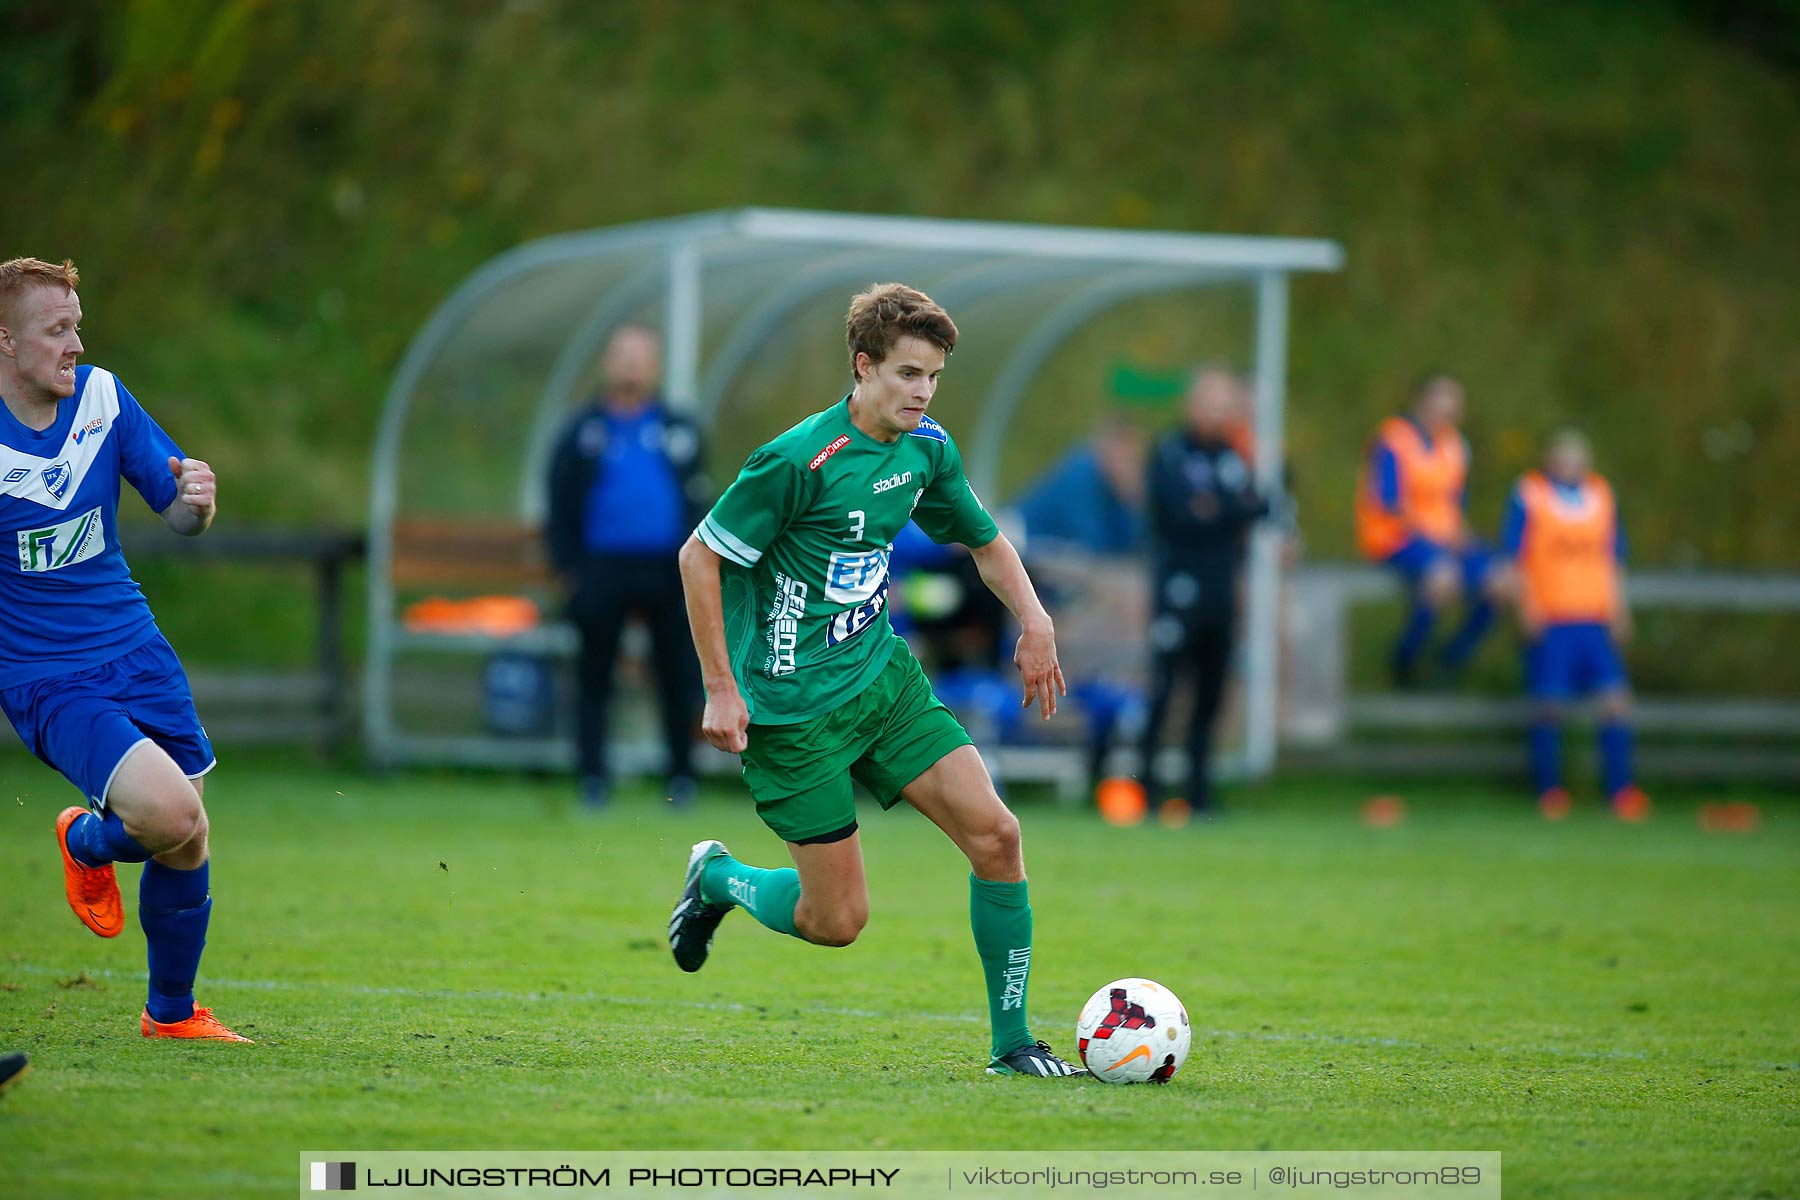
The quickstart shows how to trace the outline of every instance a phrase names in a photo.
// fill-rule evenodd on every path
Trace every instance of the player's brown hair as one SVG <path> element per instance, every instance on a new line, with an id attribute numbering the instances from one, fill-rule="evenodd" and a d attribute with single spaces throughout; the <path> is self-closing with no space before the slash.
<path id="1" fill-rule="evenodd" d="M 0 322 L 11 322 L 14 301 L 30 286 L 59 286 L 69 291 L 76 291 L 79 281 L 79 272 L 70 259 L 64 259 L 59 265 L 34 258 L 23 257 L 0 262 Z"/>
<path id="2" fill-rule="evenodd" d="M 943 308 L 922 292 L 903 284 L 890 282 L 874 285 L 853 297 L 846 318 L 846 334 L 851 370 L 855 376 L 857 354 L 866 352 L 874 363 L 883 362 L 897 341 L 908 336 L 920 338 L 936 346 L 947 355 L 953 351 L 958 337 L 957 327 Z"/>

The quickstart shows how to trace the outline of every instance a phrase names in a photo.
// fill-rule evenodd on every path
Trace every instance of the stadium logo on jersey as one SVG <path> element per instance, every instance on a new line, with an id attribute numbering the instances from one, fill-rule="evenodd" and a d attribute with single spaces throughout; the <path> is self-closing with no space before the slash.
<path id="1" fill-rule="evenodd" d="M 839 435 L 813 458 L 809 465 L 809 470 L 816 470 L 820 467 L 834 454 L 849 444 L 851 439 L 846 435 Z"/>
<path id="2" fill-rule="evenodd" d="M 66 492 L 72 476 L 70 463 L 66 460 L 43 470 L 42 475 L 45 488 L 52 498 L 60 501 Z"/>
<path id="3" fill-rule="evenodd" d="M 878 481 L 873 486 L 873 494 L 880 494 L 892 489 L 904 486 L 913 480 L 913 472 L 907 471 L 901 474 L 894 475 Z"/>
<path id="4" fill-rule="evenodd" d="M 16 483 L 26 478 L 30 473 L 30 468 L 22 468 L 11 469 L 4 477 L 4 483 L 9 484 Z"/>
<path id="5" fill-rule="evenodd" d="M 767 637 L 770 651 L 765 671 L 771 678 L 791 674 L 797 669 L 795 656 L 800 619 L 804 616 L 808 589 L 806 584 L 781 573 L 776 573 L 776 600 L 770 611 Z"/>
<path id="6" fill-rule="evenodd" d="M 871 599 L 886 581 L 889 569 L 889 549 L 885 548 L 864 552 L 833 552 L 828 565 L 824 599 L 828 604 L 863 603 Z"/>
<path id="7" fill-rule="evenodd" d="M 96 507 L 85 514 L 51 527 L 16 532 L 20 571 L 38 573 L 57 570 L 94 558 L 105 549 L 105 533 L 100 508 Z"/>
<path id="8" fill-rule="evenodd" d="M 910 436 L 921 437 L 947 444 L 949 440 L 947 432 L 940 424 L 928 417 L 922 415 L 919 427 L 911 432 Z"/>
<path id="9" fill-rule="evenodd" d="M 104 418 L 94 418 L 74 434 L 74 442 L 78 447 L 88 435 L 98 432 L 103 426 Z"/>

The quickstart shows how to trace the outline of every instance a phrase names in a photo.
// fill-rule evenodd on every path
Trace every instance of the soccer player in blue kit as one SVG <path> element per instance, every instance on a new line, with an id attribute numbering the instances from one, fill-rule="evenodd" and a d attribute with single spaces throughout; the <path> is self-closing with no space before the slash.
<path id="1" fill-rule="evenodd" d="M 81 308 L 74 265 L 20 257 L 0 264 L 0 535 L 16 543 L 17 555 L 0 557 L 0 706 L 26 746 L 80 788 L 90 809 L 65 808 L 55 823 L 68 900 L 77 917 L 98 936 L 115 937 L 124 929 L 123 907 L 112 863 L 142 862 L 138 914 L 148 945 L 148 998 L 139 1023 L 143 1037 L 247 1041 L 194 1003 L 193 986 L 211 912 L 204 777 L 217 761 L 196 713 L 185 672 L 157 625 L 119 547 L 117 514 L 122 476 L 177 534 L 204 533 L 216 514 L 216 480 L 206 462 L 186 457 L 122 384 L 104 369 L 79 365 Z"/>

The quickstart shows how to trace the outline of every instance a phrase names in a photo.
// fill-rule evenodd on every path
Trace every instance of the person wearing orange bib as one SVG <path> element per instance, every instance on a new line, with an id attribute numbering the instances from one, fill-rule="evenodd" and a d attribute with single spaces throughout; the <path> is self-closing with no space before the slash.
<path id="1" fill-rule="evenodd" d="M 1542 813 L 1554 821 L 1566 815 L 1572 802 L 1561 781 L 1561 725 L 1568 703 L 1587 694 L 1597 697 L 1603 782 L 1616 816 L 1638 822 L 1649 815 L 1649 800 L 1633 781 L 1629 683 L 1618 646 L 1629 637 L 1631 625 L 1624 592 L 1625 538 L 1610 485 L 1591 469 L 1591 451 L 1585 436 L 1572 430 L 1558 433 L 1549 444 L 1543 472 L 1529 472 L 1518 481 L 1508 505 L 1502 532 L 1502 552 L 1509 560 L 1522 632 L 1526 638 L 1525 677 L 1534 706 L 1530 736 L 1532 770 Z"/>
<path id="2" fill-rule="evenodd" d="M 1359 550 L 1367 558 L 1393 567 L 1404 579 L 1410 603 L 1407 621 L 1392 651 L 1390 663 L 1396 684 L 1405 687 L 1419 683 L 1419 662 L 1441 612 L 1466 595 L 1471 600 L 1464 622 L 1438 655 L 1443 672 L 1452 676 L 1462 670 L 1494 620 L 1495 610 L 1489 594 L 1493 584 L 1491 552 L 1472 534 L 1465 515 L 1469 450 L 1460 428 L 1465 398 L 1461 383 L 1447 374 L 1426 376 L 1416 391 L 1411 412 L 1384 420 L 1373 439 L 1357 487 L 1355 510 Z"/>

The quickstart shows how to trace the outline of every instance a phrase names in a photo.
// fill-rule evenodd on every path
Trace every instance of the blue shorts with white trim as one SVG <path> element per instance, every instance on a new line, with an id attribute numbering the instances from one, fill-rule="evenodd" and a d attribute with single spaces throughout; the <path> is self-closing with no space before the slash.
<path id="1" fill-rule="evenodd" d="M 169 642 L 159 633 L 141 645 L 105 664 L 60 677 L 39 680 L 0 691 L 0 706 L 26 747 L 76 785 L 91 806 L 103 808 L 113 777 L 128 754 L 146 739 L 163 748 L 190 780 L 206 774 L 216 762 L 211 744 L 199 720 L 186 675 Z"/>

